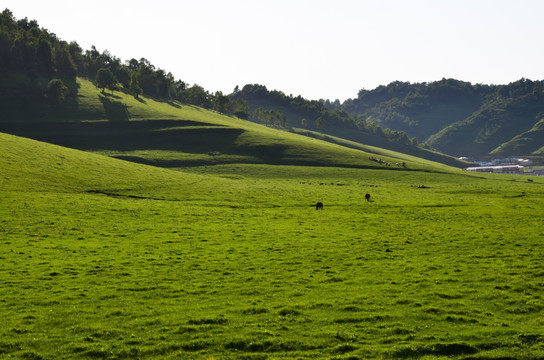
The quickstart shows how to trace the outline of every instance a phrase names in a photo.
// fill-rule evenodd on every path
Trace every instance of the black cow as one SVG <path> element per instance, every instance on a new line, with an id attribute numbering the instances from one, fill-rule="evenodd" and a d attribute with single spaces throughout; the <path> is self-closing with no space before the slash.
<path id="1" fill-rule="evenodd" d="M 317 202 L 316 205 L 316 210 L 323 210 L 323 203 L 321 202 Z"/>
<path id="2" fill-rule="evenodd" d="M 369 193 L 366 193 L 365 195 L 365 199 L 366 201 L 370 201 L 370 197 L 371 197 Z"/>

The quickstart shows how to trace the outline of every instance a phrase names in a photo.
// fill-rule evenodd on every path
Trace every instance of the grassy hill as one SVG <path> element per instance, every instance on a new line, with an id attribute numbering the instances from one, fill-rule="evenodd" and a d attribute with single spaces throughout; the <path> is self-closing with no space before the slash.
<path id="1" fill-rule="evenodd" d="M 312 136 L 316 133 L 322 133 L 328 136 L 318 136 L 326 140 L 334 138 L 340 138 L 365 145 L 391 150 L 457 167 L 468 167 L 467 163 L 458 160 L 457 158 L 416 146 L 417 141 L 415 138 L 409 139 L 402 126 L 393 123 L 391 127 L 401 131 L 392 131 L 388 128 L 382 128 L 378 124 L 390 126 L 380 119 L 381 115 L 375 117 L 370 113 L 365 113 L 366 120 L 356 116 L 349 115 L 346 111 L 339 109 L 340 104 L 333 105 L 328 101 L 310 101 L 300 97 L 288 96 L 277 90 L 270 91 L 263 85 L 254 84 L 245 86 L 229 96 L 236 100 L 242 99 L 246 100 L 253 115 L 251 119 L 257 122 L 265 122 L 271 119 L 261 119 L 256 110 L 267 110 L 284 114 L 294 132 Z M 431 107 L 436 113 L 429 114 L 422 111 L 421 116 L 431 117 L 433 121 L 419 123 L 418 129 L 429 132 L 437 126 L 437 131 L 442 127 L 436 123 L 440 120 L 447 122 L 449 118 L 442 116 L 436 119 L 435 114 L 444 115 L 445 111 L 450 117 L 461 112 L 467 115 L 471 113 L 466 108 L 466 102 L 472 102 L 468 99 L 462 103 L 450 103 L 440 106 L 435 101 Z M 325 127 L 318 127 L 316 121 L 320 118 L 324 120 Z M 353 107 L 344 104 L 344 108 L 354 111 Z M 374 105 L 382 108 L 383 104 L 376 104 L 377 99 L 374 99 Z M 369 107 L 365 99 L 363 109 Z M 394 104 L 399 99 L 391 99 Z M 387 102 L 382 96 L 381 100 Z M 463 119 L 459 116 L 455 119 Z M 332 109 L 327 109 L 328 105 Z"/>
<path id="2" fill-rule="evenodd" d="M 416 136 L 419 141 L 423 142 L 431 136 L 447 126 L 464 119 L 480 108 L 493 89 L 486 86 L 479 89 L 475 89 L 468 83 L 451 79 L 443 79 L 439 81 L 421 84 L 415 83 L 394 82 L 386 86 L 380 86 L 373 90 L 362 90 L 357 98 L 347 100 L 342 107 L 352 113 L 359 113 L 372 121 L 392 129 L 405 131 L 411 136 Z"/>
<path id="3" fill-rule="evenodd" d="M 71 149 L 11 135 L 0 133 L 0 149 L 3 153 L 2 162 L 2 192 L 19 192 L 84 193 L 96 190 L 106 192 L 110 190 L 118 192 L 131 191 L 144 192 L 151 188 L 154 192 L 174 186 L 179 189 L 185 188 L 188 184 L 198 182 L 206 182 L 201 177 L 194 175 L 179 173 L 118 160 L 103 156 Z"/>
<path id="4" fill-rule="evenodd" d="M 468 155 L 486 154 L 515 155 L 535 155 L 534 151 L 542 147 L 542 137 L 535 132 L 532 137 L 530 133 L 537 130 L 537 124 L 540 119 L 541 112 L 544 111 L 543 97 L 528 93 L 515 98 L 503 98 L 495 99 L 467 118 L 446 127 L 438 133 L 430 137 L 428 141 L 431 146 L 435 146 L 445 152 L 450 153 L 463 150 Z M 521 144 L 519 138 L 524 138 L 523 146 L 511 146 L 516 143 Z M 518 140 L 513 143 L 508 143 L 514 139 Z"/>
<path id="5" fill-rule="evenodd" d="M 539 121 L 544 110 L 543 82 L 524 79 L 505 85 L 490 85 L 472 84 L 451 79 L 444 79 L 430 83 L 413 83 L 393 82 L 386 86 L 380 86 L 373 90 L 362 90 L 357 99 L 348 99 L 342 106 L 346 111 L 357 114 L 391 129 L 404 131 L 441 152 L 455 156 L 472 156 L 477 157 L 492 154 L 498 154 L 500 148 L 500 155 L 511 156 L 536 155 L 535 151 L 543 146 L 542 137 L 523 136 Z M 507 143 L 518 135 L 523 137 L 523 146 L 512 146 Z"/>
<path id="6" fill-rule="evenodd" d="M 480 359 L 501 358 L 531 359 L 543 357 L 542 311 L 541 221 L 544 209 L 542 180 L 487 174 L 360 168 L 241 164 L 189 167 L 190 173 L 142 165 L 0 133 L 0 276 L 0 356 L 17 359 L 230 358 L 245 359 L 285 358 L 313 359 L 418 358 Z M 315 211 L 316 200 L 325 203 L 324 211 Z M 365 192 L 371 193 L 371 202 L 364 201 Z"/>
<path id="7" fill-rule="evenodd" d="M 544 137 L 544 118 L 538 122 L 528 131 L 517 135 L 509 141 L 504 143 L 492 151 L 491 154 L 495 155 L 512 154 L 527 154 L 544 155 L 544 146 L 542 146 L 541 141 Z"/>
<path id="8" fill-rule="evenodd" d="M 6 132 L 68 147 L 105 154 L 123 159 L 170 168 L 208 164 L 241 163 L 253 163 L 381 168 L 386 166 L 369 159 L 379 153 L 390 164 L 406 162 L 412 169 L 442 167 L 438 164 L 395 152 L 368 147 L 363 151 L 252 123 L 193 106 L 170 102 L 163 102 L 144 97 L 136 98 L 122 92 L 101 92 L 87 80 L 78 79 L 78 108 L 61 119 L 42 119 L 38 121 L 0 121 L 0 130 Z M 442 156 L 435 156 L 434 161 L 445 161 L 462 167 L 465 163 Z"/>

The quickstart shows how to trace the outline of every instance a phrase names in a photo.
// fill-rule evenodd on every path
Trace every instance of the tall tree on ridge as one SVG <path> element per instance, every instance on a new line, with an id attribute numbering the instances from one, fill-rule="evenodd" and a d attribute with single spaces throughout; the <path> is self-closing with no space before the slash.
<path id="1" fill-rule="evenodd" d="M 114 87 L 117 82 L 112 72 L 107 68 L 102 68 L 98 70 L 95 81 L 96 85 L 98 88 L 102 89 L 103 94 L 106 88 L 110 89 L 114 88 Z"/>

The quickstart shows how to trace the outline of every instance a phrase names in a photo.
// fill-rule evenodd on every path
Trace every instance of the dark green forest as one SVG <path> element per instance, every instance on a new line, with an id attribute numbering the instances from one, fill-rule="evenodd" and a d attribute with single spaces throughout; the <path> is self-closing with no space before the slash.
<path id="1" fill-rule="evenodd" d="M 270 91 L 263 85 L 247 85 L 230 96 L 247 100 L 253 110 L 253 120 L 265 123 L 280 124 L 288 122 L 293 126 L 312 129 L 325 133 L 378 146 L 385 146 L 375 138 L 386 138 L 396 150 L 408 152 L 406 145 L 418 146 L 439 151 L 454 156 L 484 157 L 493 155 L 516 156 L 541 156 L 544 152 L 544 134 L 541 126 L 544 115 L 544 81 L 534 81 L 524 78 L 506 85 L 492 85 L 474 84 L 453 79 L 447 79 L 426 83 L 393 82 L 386 86 L 380 86 L 372 90 L 360 90 L 356 98 L 343 101 L 317 100 L 309 101 L 299 97 L 288 96 L 277 90 Z M 259 116 L 265 108 L 275 108 L 279 116 Z"/>
<path id="2" fill-rule="evenodd" d="M 208 93 L 198 85 L 188 86 L 184 81 L 174 79 L 172 74 L 157 68 L 145 58 L 133 59 L 123 62 L 107 50 L 100 52 L 93 45 L 90 50 L 83 50 L 77 42 L 67 42 L 60 39 L 53 33 L 40 27 L 36 20 L 15 19 L 11 11 L 7 9 L 0 14 L 0 74 L 1 78 L 0 97 L 4 119 L 20 119 L 58 116 L 75 105 L 77 90 L 75 83 L 76 77 L 83 77 L 95 81 L 98 87 L 105 89 L 130 91 L 136 96 L 143 93 L 151 97 L 180 100 L 207 107 L 210 101 Z"/>
<path id="3" fill-rule="evenodd" d="M 2 109 L 2 121 L 22 121 L 46 119 L 70 119 L 77 111 L 77 77 L 87 78 L 103 91 L 123 91 L 137 97 L 142 96 L 194 105 L 272 126 L 313 136 L 321 133 L 417 155 L 423 148 L 432 149 L 455 156 L 514 155 L 542 155 L 544 151 L 544 140 L 542 124 L 544 117 L 544 82 L 525 79 L 506 85 L 481 85 L 449 79 L 426 83 L 395 82 L 369 90 L 361 89 L 355 98 L 344 101 L 309 100 L 299 96 L 288 95 L 278 90 L 270 90 L 258 83 L 235 88 L 230 95 L 219 91 L 211 92 L 196 84 L 191 85 L 174 77 L 170 72 L 156 67 L 144 57 L 123 61 L 106 50 L 100 52 L 94 46 L 84 51 L 75 40 L 69 43 L 60 39 L 53 33 L 39 26 L 36 20 L 16 19 L 7 8 L 0 15 L 0 105 Z"/>
<path id="4" fill-rule="evenodd" d="M 536 126 L 544 117 L 544 82 L 522 79 L 506 85 L 491 85 L 473 84 L 452 79 L 444 79 L 435 82 L 421 83 L 393 82 L 386 86 L 380 86 L 373 90 L 361 90 L 356 99 L 350 99 L 339 105 L 325 102 L 329 108 L 338 108 L 389 128 L 404 131 L 426 145 L 448 154 L 457 155 L 480 156 L 489 154 L 514 155 L 535 155 L 544 153 L 544 138 L 541 128 Z"/>

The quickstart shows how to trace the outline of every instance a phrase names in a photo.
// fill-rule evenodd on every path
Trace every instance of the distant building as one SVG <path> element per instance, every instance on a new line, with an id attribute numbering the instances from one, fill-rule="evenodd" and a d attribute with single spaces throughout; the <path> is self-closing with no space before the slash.
<path id="1" fill-rule="evenodd" d="M 511 157 L 513 158 L 494 159 L 491 161 L 493 165 L 523 165 L 528 166 L 533 165 L 533 161 L 529 159 L 515 158 Z"/>
<path id="2" fill-rule="evenodd" d="M 524 167 L 520 165 L 506 165 L 502 166 L 491 166 L 469 167 L 464 170 L 471 171 L 491 173 L 514 174 L 520 174 L 520 175 L 524 173 Z"/>
<path id="3" fill-rule="evenodd" d="M 481 166 L 492 166 L 494 165 L 490 162 L 482 161 L 477 161 L 474 163 L 476 163 Z"/>
<path id="4" fill-rule="evenodd" d="M 525 166 L 529 166 L 533 165 L 533 160 L 529 159 L 520 159 L 519 164 Z"/>

